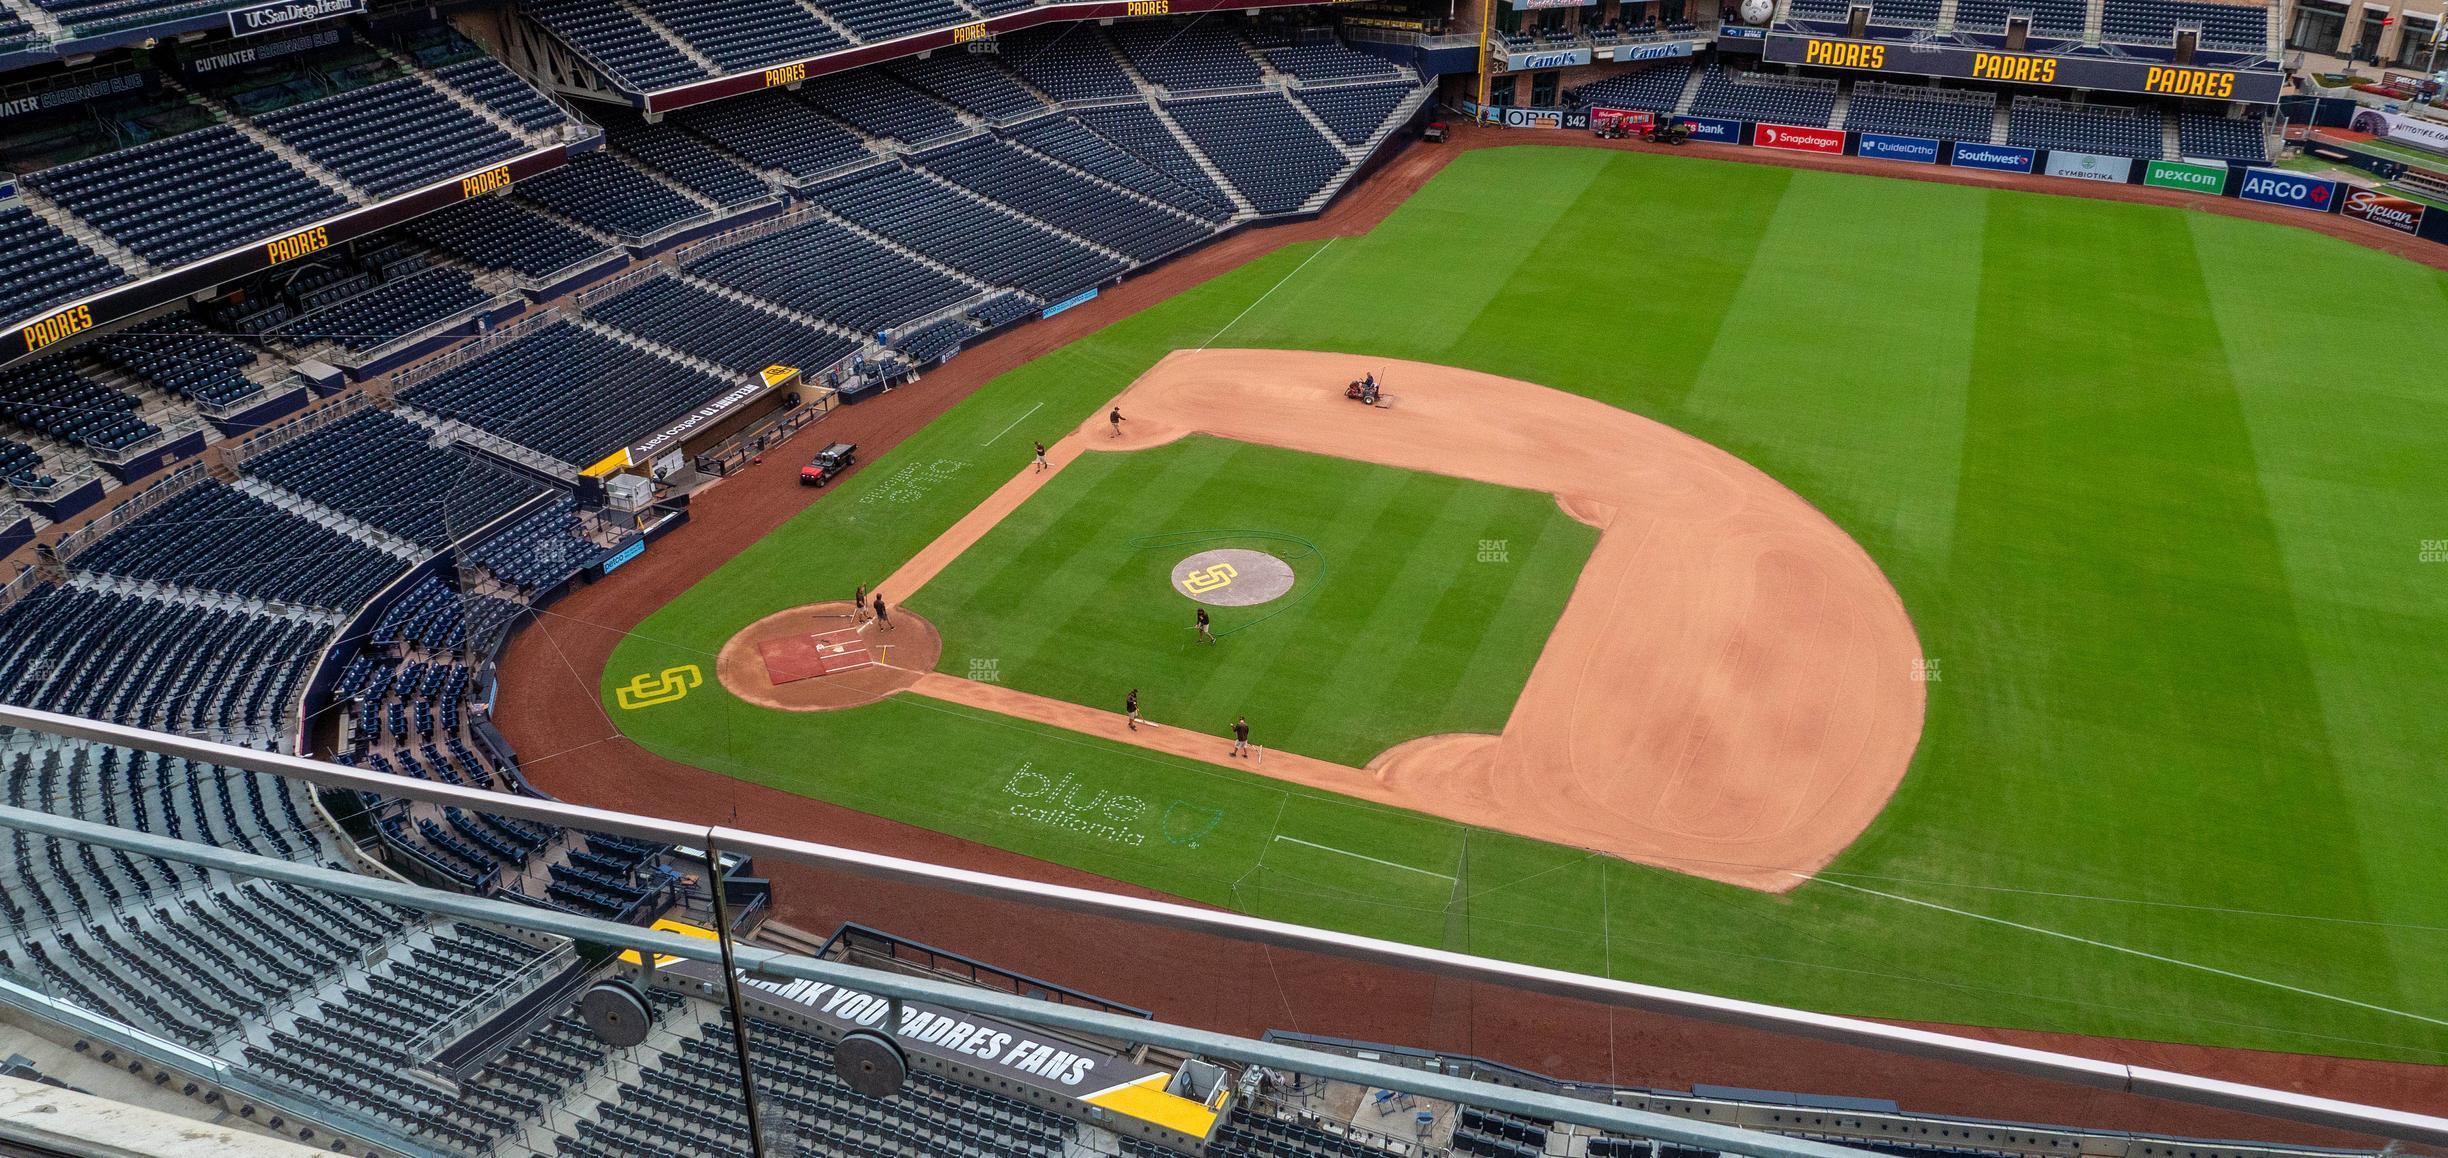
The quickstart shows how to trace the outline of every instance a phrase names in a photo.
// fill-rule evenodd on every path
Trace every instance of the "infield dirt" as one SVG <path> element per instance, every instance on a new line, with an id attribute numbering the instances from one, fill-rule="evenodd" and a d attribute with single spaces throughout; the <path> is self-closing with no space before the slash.
<path id="1" fill-rule="evenodd" d="M 1303 351 L 1203 350 L 1170 354 L 1114 401 L 1128 421 L 1116 438 L 1099 412 L 1048 451 L 1056 471 L 1023 470 L 883 582 L 887 589 L 915 593 L 1082 453 L 1142 450 L 1195 432 L 1545 492 L 1603 533 L 1501 734 L 1431 735 L 1396 746 L 1360 768 L 1274 751 L 1258 770 L 1277 779 L 1776 893 L 1795 887 L 1857 837 L 1900 784 L 1922 729 L 1925 685 L 1914 677 L 1920 648 L 1902 602 L 1867 553 L 1801 497 L 1727 452 L 1633 413 L 1534 384 L 1443 366 Z M 1227 749 L 1212 736 L 1131 729 L 1114 713 L 932 673 L 916 682 L 914 692 L 1221 765 Z M 1344 383 L 1372 370 L 1387 377 L 1390 406 L 1364 407 L 1344 398 Z"/>

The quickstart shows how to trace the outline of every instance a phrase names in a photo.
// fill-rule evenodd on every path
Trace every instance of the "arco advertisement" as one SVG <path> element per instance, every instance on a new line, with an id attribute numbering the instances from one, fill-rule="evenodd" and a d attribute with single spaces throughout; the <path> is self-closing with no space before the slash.
<path id="1" fill-rule="evenodd" d="M 2337 196 L 2337 182 L 2282 170 L 2254 168 L 2247 170 L 2238 194 L 2242 199 L 2318 212 L 2332 212 Z"/>

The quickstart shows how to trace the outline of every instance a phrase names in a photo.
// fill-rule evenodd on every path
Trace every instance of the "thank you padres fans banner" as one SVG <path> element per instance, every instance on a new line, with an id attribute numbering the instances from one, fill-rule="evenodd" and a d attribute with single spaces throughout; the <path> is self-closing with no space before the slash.
<path id="1" fill-rule="evenodd" d="M 745 996 L 829 1027 L 835 1036 L 860 1029 L 890 1033 L 906 1052 L 975 1071 L 1031 1089 L 1078 1099 L 1110 1086 L 1167 1073 L 1091 1047 L 1043 1037 L 1017 1025 L 923 1002 L 898 1002 L 898 1023 L 892 1025 L 895 1003 L 875 994 L 823 982 L 773 979 L 744 974 L 739 977 Z M 719 964 L 682 959 L 663 967 L 661 972 L 719 988 L 721 975 Z"/>
<path id="2" fill-rule="evenodd" d="M 1778 32 L 1770 34 L 1762 55 L 1766 61 L 1897 75 L 1940 77 L 2272 104 L 2280 95 L 2282 76 L 2276 69 L 2261 71 L 2201 68 L 2102 58 L 2053 56 L 1992 51 L 1963 47 L 1848 40 Z"/>

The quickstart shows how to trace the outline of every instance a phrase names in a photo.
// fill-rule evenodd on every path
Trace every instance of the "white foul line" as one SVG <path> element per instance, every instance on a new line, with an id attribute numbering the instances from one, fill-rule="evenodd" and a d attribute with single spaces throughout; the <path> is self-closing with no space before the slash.
<path id="1" fill-rule="evenodd" d="M 981 445 L 981 447 L 989 446 L 1029 417 L 1045 404 L 1041 400 L 997 434 Z"/>
<path id="2" fill-rule="evenodd" d="M 1299 273 L 1310 263 L 1329 249 L 1337 238 L 1331 237 L 1293 270 L 1288 272 L 1273 285 L 1201 344 L 1198 350 L 1203 351 L 1277 290 Z"/>
<path id="3" fill-rule="evenodd" d="M 1987 915 L 1919 899 L 1843 883 L 1832 879 L 1805 877 L 1818 883 L 1957 915 L 1971 919 L 2064 940 L 2209 974 L 2381 1013 L 2408 1018 L 2433 1025 L 2448 1027 L 2448 1020 L 2397 1009 L 2201 964 Z"/>
<path id="4" fill-rule="evenodd" d="M 1451 881 L 1456 879 L 1449 875 L 1381 859 L 1322 844 L 1291 837 L 1277 833 L 1273 839 L 1323 850 L 1389 867 Z"/>

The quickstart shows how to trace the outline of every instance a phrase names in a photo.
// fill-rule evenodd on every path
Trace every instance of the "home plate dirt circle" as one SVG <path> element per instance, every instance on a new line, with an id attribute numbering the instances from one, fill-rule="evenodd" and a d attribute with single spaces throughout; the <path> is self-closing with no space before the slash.
<path id="1" fill-rule="evenodd" d="M 933 624 L 890 606 L 890 629 L 872 620 L 858 622 L 849 601 L 831 601 L 798 607 L 762 618 L 733 636 L 717 656 L 717 673 L 724 686 L 742 699 L 765 707 L 802 711 L 836 710 L 874 702 L 913 684 L 939 661 L 942 643 Z"/>
<path id="2" fill-rule="evenodd" d="M 1256 550 L 1229 548 L 1200 552 L 1175 563 L 1170 578 L 1175 590 L 1194 600 L 1216 606 L 1242 607 L 1262 604 L 1281 597 L 1291 589 L 1296 578 L 1290 565 L 1272 555 Z"/>

